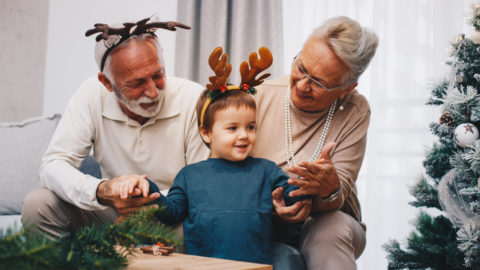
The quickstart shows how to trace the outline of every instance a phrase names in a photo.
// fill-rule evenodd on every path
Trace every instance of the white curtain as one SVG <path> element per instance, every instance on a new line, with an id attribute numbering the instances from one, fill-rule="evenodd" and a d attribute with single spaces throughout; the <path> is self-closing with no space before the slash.
<path id="1" fill-rule="evenodd" d="M 178 0 L 177 20 L 193 27 L 188 31 L 178 31 L 176 43 L 176 57 L 175 76 L 189 79 L 204 85 L 208 83 L 208 77 L 214 75 L 208 64 L 208 58 L 214 49 L 219 46 L 224 49 L 224 53 L 228 53 L 229 61 L 232 65 L 233 69 L 229 79 L 229 83 L 240 84 L 239 66 L 244 61 L 248 61 L 248 57 L 251 52 L 258 52 L 259 47 L 264 46 L 270 49 L 274 57 L 273 65 L 267 70 L 274 78 L 283 75 L 282 16 L 282 2 L 274 0 L 241 0 Z"/>
<path id="2" fill-rule="evenodd" d="M 402 241 L 413 228 L 410 222 L 419 211 L 407 203 L 414 199 L 408 193 L 407 185 L 411 184 L 417 175 L 424 172 L 422 165 L 425 155 L 425 148 L 431 146 L 435 138 L 429 131 L 429 122 L 438 121 L 440 114 L 439 109 L 424 105 L 429 95 L 429 85 L 448 73 L 450 67 L 443 64 L 448 58 L 448 40 L 462 32 L 468 35 L 472 32 L 472 28 L 465 25 L 466 17 L 470 12 L 469 1 L 459 0 L 283 0 L 284 28 L 284 74 L 290 73 L 292 59 L 301 49 L 304 42 L 313 29 L 329 18 L 343 15 L 359 21 L 361 25 L 373 28 L 379 36 L 380 44 L 373 62 L 361 78 L 357 89 L 368 99 L 372 111 L 368 139 L 366 156 L 357 183 L 364 221 L 367 225 L 367 249 L 357 262 L 358 270 L 387 269 L 386 253 L 381 250 L 381 245 L 392 237 Z"/>

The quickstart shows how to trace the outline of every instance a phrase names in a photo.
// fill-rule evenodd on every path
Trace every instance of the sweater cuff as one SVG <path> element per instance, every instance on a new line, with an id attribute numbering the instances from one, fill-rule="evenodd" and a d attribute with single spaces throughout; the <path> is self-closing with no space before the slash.
<path id="1" fill-rule="evenodd" d="M 105 210 L 111 207 L 107 205 L 100 204 L 97 199 L 97 190 L 100 183 L 108 180 L 110 180 L 105 178 L 103 179 L 98 179 L 94 177 L 90 177 L 88 181 L 88 185 L 85 186 L 87 187 L 83 190 L 82 194 L 79 199 L 82 204 L 90 205 L 91 206 L 97 210 Z"/>

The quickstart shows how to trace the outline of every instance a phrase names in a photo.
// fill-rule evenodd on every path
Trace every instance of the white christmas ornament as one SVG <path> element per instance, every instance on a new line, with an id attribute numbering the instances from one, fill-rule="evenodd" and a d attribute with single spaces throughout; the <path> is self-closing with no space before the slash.
<path id="1" fill-rule="evenodd" d="M 453 225 L 459 228 L 466 224 L 470 224 L 480 226 L 480 215 L 472 213 L 470 204 L 474 201 L 468 196 L 457 193 L 462 189 L 457 183 L 458 179 L 455 175 L 455 169 L 453 169 L 443 177 L 439 183 L 438 188 L 439 202 L 442 208 L 445 212 L 446 217 L 451 221 Z"/>
<path id="2" fill-rule="evenodd" d="M 476 44 L 480 44 L 480 32 L 479 32 L 475 30 L 474 31 L 470 38 L 472 42 Z"/>
<path id="3" fill-rule="evenodd" d="M 454 139 L 457 144 L 462 147 L 467 147 L 467 145 L 469 145 L 473 144 L 475 140 L 479 139 L 479 132 L 478 130 L 473 124 L 469 123 L 461 123 L 455 130 L 454 135 Z"/>

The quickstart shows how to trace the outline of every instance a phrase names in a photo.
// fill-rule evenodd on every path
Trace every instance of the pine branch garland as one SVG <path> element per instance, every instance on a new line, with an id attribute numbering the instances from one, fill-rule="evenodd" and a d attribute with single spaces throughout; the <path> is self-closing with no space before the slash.
<path id="1" fill-rule="evenodd" d="M 4 232 L 0 229 L 0 264 L 3 269 L 121 269 L 128 265 L 127 255 L 132 254 L 135 246 L 141 244 L 142 238 L 148 238 L 170 245 L 178 245 L 180 240 L 171 229 L 154 222 L 151 217 L 157 210 L 143 210 L 132 215 L 121 224 L 101 224 L 81 229 L 75 233 L 58 239 L 53 239 L 41 234 L 32 234 L 29 227 L 23 229 L 16 233 L 11 228 Z M 122 243 L 122 248 L 118 250 L 117 243 Z"/>

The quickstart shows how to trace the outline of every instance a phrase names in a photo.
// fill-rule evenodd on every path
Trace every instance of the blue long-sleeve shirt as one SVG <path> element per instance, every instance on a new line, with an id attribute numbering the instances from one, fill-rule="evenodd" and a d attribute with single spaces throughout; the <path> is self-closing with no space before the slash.
<path id="1" fill-rule="evenodd" d="M 287 184 L 288 176 L 273 162 L 263 159 L 247 157 L 244 161 L 236 162 L 213 158 L 184 167 L 177 175 L 167 197 L 162 195 L 155 203 L 166 206 L 165 211 L 157 212 L 156 218 L 161 222 L 167 225 L 172 225 L 184 220 L 184 234 L 187 254 L 262 263 L 269 263 L 270 255 L 270 243 L 272 224 L 272 191 L 279 187 L 283 187 L 284 191 L 283 196 L 287 206 L 311 196 L 295 197 L 289 197 L 288 193 L 299 187 Z"/>

